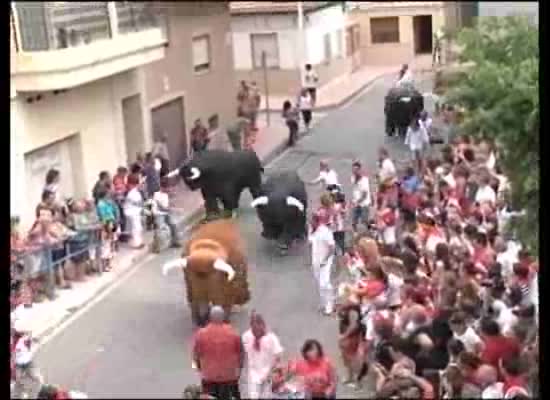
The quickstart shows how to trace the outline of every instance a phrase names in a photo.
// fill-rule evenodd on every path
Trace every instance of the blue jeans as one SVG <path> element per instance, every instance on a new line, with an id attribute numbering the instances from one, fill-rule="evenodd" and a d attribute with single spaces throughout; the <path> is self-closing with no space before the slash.
<path id="1" fill-rule="evenodd" d="M 362 222 L 366 225 L 368 225 L 369 211 L 368 207 L 358 206 L 357 206 L 352 209 L 352 226 L 355 228 L 359 224 L 357 223 Z"/>

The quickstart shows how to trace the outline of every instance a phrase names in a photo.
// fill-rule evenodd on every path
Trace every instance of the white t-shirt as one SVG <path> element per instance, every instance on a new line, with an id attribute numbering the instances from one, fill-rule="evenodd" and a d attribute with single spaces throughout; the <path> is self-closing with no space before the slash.
<path id="1" fill-rule="evenodd" d="M 312 108 L 312 100 L 310 96 L 309 95 L 303 96 L 302 94 L 299 98 L 299 108 L 302 110 L 311 110 Z"/>
<path id="2" fill-rule="evenodd" d="M 168 211 L 169 207 L 169 197 L 167 193 L 160 191 L 158 191 L 154 193 L 153 198 L 154 202 L 160 206 L 160 211 L 164 212 Z"/>
<path id="3" fill-rule="evenodd" d="M 493 301 L 493 308 L 498 309 L 499 313 L 496 322 L 499 324 L 501 331 L 504 335 L 508 335 L 511 331 L 512 327 L 518 322 L 518 317 L 515 316 L 510 308 L 507 307 L 505 303 L 500 300 Z"/>
<path id="4" fill-rule="evenodd" d="M 477 190 L 475 198 L 475 201 L 479 203 L 486 202 L 490 202 L 494 204 L 496 201 L 496 194 L 494 190 L 489 186 L 487 185 L 488 186 L 481 187 Z"/>
<path id="5" fill-rule="evenodd" d="M 352 178 L 353 187 L 352 192 L 353 200 L 356 204 L 360 200 L 364 193 L 366 193 L 365 198 L 358 205 L 362 207 L 366 207 L 370 206 L 371 202 L 370 184 L 368 177 L 362 176 L 356 183 L 354 178 Z"/>
<path id="6" fill-rule="evenodd" d="M 321 181 L 325 186 L 334 185 L 338 185 L 338 176 L 336 172 L 332 169 L 328 171 L 321 171 L 316 181 Z"/>
<path id="7" fill-rule="evenodd" d="M 124 211 L 125 215 L 130 216 L 136 216 L 141 214 L 143 206 L 143 200 L 142 196 L 140 192 L 137 188 L 133 188 L 133 189 L 129 191 L 124 204 Z"/>
<path id="8" fill-rule="evenodd" d="M 316 72 L 312 69 L 310 71 L 306 71 L 304 75 L 304 87 L 309 89 L 310 88 L 316 88 L 318 83 L 318 76 Z"/>
<path id="9" fill-rule="evenodd" d="M 431 128 L 433 124 L 433 119 L 428 117 L 426 120 L 419 120 L 420 125 L 424 126 L 424 127 L 429 134 Z"/>
<path id="10" fill-rule="evenodd" d="M 405 141 L 405 145 L 408 146 L 411 151 L 420 151 L 429 145 L 429 137 L 426 129 L 421 123 L 417 129 L 412 129 L 410 126 L 407 130 Z"/>
<path id="11" fill-rule="evenodd" d="M 504 395 L 503 391 L 504 387 L 504 383 L 502 382 L 497 382 L 491 385 L 490 385 L 483 390 L 482 395 L 482 399 L 502 399 Z"/>
<path id="12" fill-rule="evenodd" d="M 250 383 L 259 384 L 263 382 L 268 376 L 274 365 L 276 358 L 282 354 L 283 349 L 277 336 L 273 333 L 269 332 L 260 339 L 260 351 L 254 349 L 255 338 L 251 330 L 247 330 L 242 336 L 243 345 L 247 356 L 247 360 L 248 376 Z"/>
<path id="13" fill-rule="evenodd" d="M 506 252 L 498 253 L 496 257 L 496 261 L 501 264 L 503 277 L 507 279 L 513 274 L 513 268 L 514 264 L 518 262 L 518 255 L 519 249 L 515 247 L 515 245 L 508 242 L 507 247 L 508 245 Z"/>
<path id="14" fill-rule="evenodd" d="M 466 351 L 475 353 L 477 351 L 476 347 L 481 343 L 483 343 L 481 338 L 476 334 L 472 327 L 467 327 L 466 331 L 461 335 L 454 334 L 454 338 L 461 341 L 464 345 Z"/>
<path id="15" fill-rule="evenodd" d="M 486 163 L 486 167 L 490 170 L 493 170 L 495 166 L 496 162 L 496 158 L 494 153 L 492 152 L 491 152 Z"/>
<path id="16" fill-rule="evenodd" d="M 314 266 L 318 266 L 322 264 L 328 258 L 328 263 L 331 264 L 334 257 L 334 249 L 335 243 L 332 231 L 325 225 L 320 225 L 315 232 L 310 234 L 309 239 L 312 246 L 312 263 Z"/>
<path id="17" fill-rule="evenodd" d="M 27 346 L 27 341 L 31 340 L 28 335 L 24 335 L 20 338 L 19 338 L 15 346 L 15 365 L 25 365 L 31 362 L 33 357 L 30 347 L 31 346 Z"/>
<path id="18" fill-rule="evenodd" d="M 404 280 L 400 277 L 394 274 L 389 273 L 388 276 L 388 306 L 390 307 L 399 305 L 402 303 L 401 296 L 401 290 L 404 284 Z"/>
<path id="19" fill-rule="evenodd" d="M 386 158 L 386 159 L 382 161 L 381 166 L 379 173 L 379 176 L 381 181 L 385 181 L 388 179 L 396 177 L 396 169 L 394 164 L 390 158 Z"/>

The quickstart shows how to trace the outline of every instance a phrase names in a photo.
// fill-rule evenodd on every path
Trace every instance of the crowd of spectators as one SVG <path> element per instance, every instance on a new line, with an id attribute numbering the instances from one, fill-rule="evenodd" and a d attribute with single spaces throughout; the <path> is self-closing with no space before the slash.
<path id="1" fill-rule="evenodd" d="M 511 202 L 512 189 L 501 165 L 501 150 L 493 141 L 457 134 L 444 146 L 413 153 L 409 165 L 398 171 L 389 151 L 380 149 L 378 173 L 369 176 L 359 161 L 353 164 L 351 200 L 347 203 L 335 172 L 323 160 L 319 177 L 312 184 L 323 182 L 326 190 L 311 219 L 309 240 L 312 244 L 312 268 L 319 288 L 321 313 L 329 318 L 337 317 L 339 325 L 338 341 L 344 370 L 339 372 L 316 339 L 305 341 L 301 357 L 282 362 L 282 346 L 257 315 L 252 314 L 251 329 L 241 337 L 242 347 L 234 346 L 234 370 L 239 370 L 246 359 L 249 365 L 248 392 L 250 398 L 288 396 L 307 393 L 317 398 L 334 398 L 337 386 L 343 384 L 354 390 L 369 390 L 378 398 L 530 398 L 539 396 L 539 337 L 538 258 L 515 237 L 514 221 L 524 213 Z M 231 388 L 213 384 L 203 376 L 203 394 L 222 398 L 221 392 L 237 397 L 239 375 L 234 375 Z M 195 362 L 208 362 L 207 347 L 201 347 L 199 336 L 214 328 L 200 329 L 195 342 Z M 214 368 L 227 369 L 230 365 L 218 357 Z M 227 334 L 237 340 L 239 335 L 226 326 Z M 349 241 L 342 238 L 342 231 L 350 232 Z M 209 373 L 199 365 L 201 376 Z M 254 364 L 259 357 L 265 364 Z M 337 274 L 330 273 L 334 265 Z"/>
<path id="2" fill-rule="evenodd" d="M 120 243 L 127 242 L 132 249 L 144 248 L 143 231 L 147 228 L 152 229 L 154 222 L 150 214 L 158 213 L 163 216 L 172 233 L 172 245 L 177 246 L 177 233 L 169 213 L 169 192 L 168 163 L 160 151 L 155 154 L 149 152 L 143 157 L 139 155 L 130 168 L 119 167 L 113 177 L 108 171 L 100 172 L 89 199 L 63 199 L 59 192 L 61 172 L 52 168 L 46 175 L 43 191 L 35 212 L 35 221 L 27 232 L 21 231 L 19 218 L 12 218 L 10 239 L 11 253 L 11 301 L 13 309 L 19 306 L 31 307 L 33 303 L 55 298 L 56 289 L 70 289 L 73 282 L 80 282 L 96 274 L 110 271 L 115 265 L 113 258 L 119 249 Z M 148 207 L 149 202 L 155 206 Z"/>

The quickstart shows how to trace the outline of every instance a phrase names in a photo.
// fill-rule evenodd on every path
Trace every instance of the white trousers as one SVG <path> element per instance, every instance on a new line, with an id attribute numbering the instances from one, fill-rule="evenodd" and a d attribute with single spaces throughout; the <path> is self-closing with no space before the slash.
<path id="1" fill-rule="evenodd" d="M 253 383 L 249 377 L 248 388 L 248 399 L 267 399 L 272 398 L 272 393 L 270 384 L 271 384 L 269 380 L 263 384 Z"/>
<path id="2" fill-rule="evenodd" d="M 141 246 L 143 242 L 143 233 L 142 218 L 139 214 L 137 215 L 127 215 L 127 221 L 130 222 L 131 241 L 131 245 L 135 247 Z"/>
<path id="3" fill-rule="evenodd" d="M 331 277 L 332 269 L 334 261 L 334 257 L 330 257 L 328 263 L 323 265 L 315 264 L 312 265 L 313 273 L 319 289 L 320 300 L 321 306 L 325 312 L 332 313 L 334 309 L 334 303 L 335 291 L 331 281 Z"/>

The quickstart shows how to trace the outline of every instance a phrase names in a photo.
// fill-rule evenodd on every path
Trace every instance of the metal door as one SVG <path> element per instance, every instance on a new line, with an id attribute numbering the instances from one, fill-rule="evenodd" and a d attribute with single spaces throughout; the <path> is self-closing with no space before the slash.
<path id="1" fill-rule="evenodd" d="M 187 138 L 185 127 L 183 97 L 179 97 L 153 109 L 151 116 L 154 140 L 164 134 L 167 138 L 168 148 L 171 168 L 179 165 L 186 160 L 188 155 Z"/>

